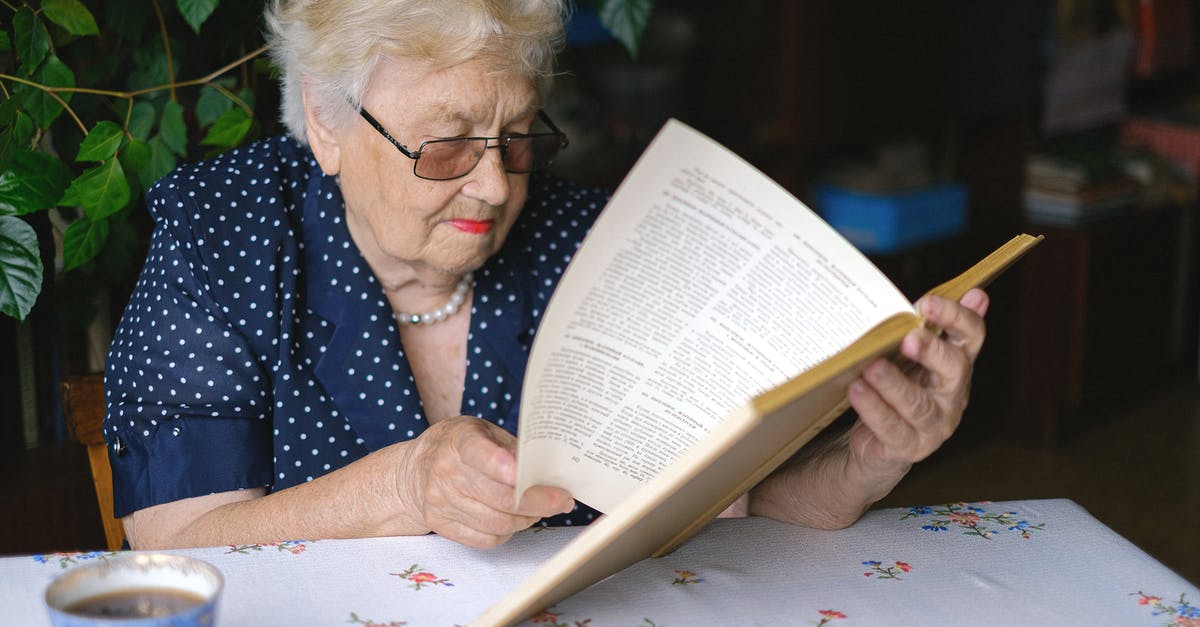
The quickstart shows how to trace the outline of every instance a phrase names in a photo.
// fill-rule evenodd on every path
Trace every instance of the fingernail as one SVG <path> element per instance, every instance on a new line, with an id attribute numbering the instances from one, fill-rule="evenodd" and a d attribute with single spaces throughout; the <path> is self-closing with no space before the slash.
<path id="1" fill-rule="evenodd" d="M 568 514 L 574 511 L 576 506 L 574 499 L 569 499 L 566 508 L 561 513 Z"/>

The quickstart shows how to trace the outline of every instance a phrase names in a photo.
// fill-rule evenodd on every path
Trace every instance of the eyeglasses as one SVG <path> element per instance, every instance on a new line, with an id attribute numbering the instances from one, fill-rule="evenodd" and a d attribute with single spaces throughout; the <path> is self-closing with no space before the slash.
<path id="1" fill-rule="evenodd" d="M 457 179 L 470 173 L 481 160 L 486 150 L 494 148 L 499 150 L 505 170 L 510 173 L 526 173 L 547 169 L 559 151 L 568 145 L 568 139 L 542 110 L 537 115 L 552 131 L 541 133 L 511 134 L 493 137 L 462 137 L 430 140 L 421 143 L 415 151 L 410 150 L 391 136 L 385 128 L 365 109 L 358 108 L 360 115 L 376 130 L 405 156 L 414 160 L 413 172 L 418 178 L 437 181 Z"/>

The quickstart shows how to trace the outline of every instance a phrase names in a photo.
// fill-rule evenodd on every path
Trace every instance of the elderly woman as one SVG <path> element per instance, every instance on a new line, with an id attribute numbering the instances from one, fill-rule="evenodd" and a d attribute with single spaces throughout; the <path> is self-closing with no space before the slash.
<path id="1" fill-rule="evenodd" d="M 585 524 L 596 514 L 559 488 L 538 485 L 517 499 L 514 455 L 521 381 L 530 343 L 562 267 L 606 201 L 606 195 L 538 173 L 567 141 L 540 108 L 564 21 L 562 0 L 277 0 L 266 16 L 274 54 L 283 71 L 283 117 L 289 133 L 171 173 L 147 194 L 157 225 L 142 277 L 118 329 L 107 363 L 108 412 L 105 431 L 114 473 L 117 512 L 135 549 L 260 542 L 277 540 L 438 533 L 470 546 L 493 546 L 534 523 Z M 924 369 L 907 376 L 885 361 L 872 364 L 848 392 L 859 417 L 853 428 L 762 482 L 741 504 L 742 511 L 824 528 L 848 525 L 954 431 L 965 407 L 972 363 L 983 342 L 986 295 L 974 290 L 960 304 L 929 298 L 921 310 L 947 333 L 912 332 L 901 351 Z"/>

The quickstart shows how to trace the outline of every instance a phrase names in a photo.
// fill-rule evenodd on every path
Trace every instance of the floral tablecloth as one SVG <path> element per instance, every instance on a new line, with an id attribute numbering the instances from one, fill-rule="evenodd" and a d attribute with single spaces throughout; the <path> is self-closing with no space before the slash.
<path id="1" fill-rule="evenodd" d="M 823 625 L 1186 625 L 1200 627 L 1200 590 L 1144 553 L 1069 500 L 961 503 L 872 511 L 850 529 L 833 532 L 798 528 L 760 518 L 718 520 L 672 555 L 644 561 L 542 612 L 529 623 L 548 626 Z M 475 551 L 434 536 L 349 540 L 298 540 L 276 544 L 232 546 L 173 551 L 207 560 L 225 573 L 226 585 L 218 611 L 218 625 L 465 625 L 523 579 L 582 529 L 560 528 L 521 532 L 502 548 Z M 30 626 L 49 624 L 41 599 L 46 583 L 65 570 L 111 554 L 97 551 L 0 558 L 0 624 Z"/>

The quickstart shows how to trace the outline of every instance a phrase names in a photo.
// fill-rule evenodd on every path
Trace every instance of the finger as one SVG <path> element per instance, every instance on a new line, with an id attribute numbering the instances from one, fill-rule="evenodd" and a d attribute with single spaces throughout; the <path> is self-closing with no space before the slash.
<path id="1" fill-rule="evenodd" d="M 986 315 L 990 304 L 990 299 L 987 293 L 983 290 L 979 288 L 972 288 L 961 298 L 959 302 L 973 311 L 978 315 L 982 317 Z"/>
<path id="2" fill-rule="evenodd" d="M 889 361 L 881 359 L 871 364 L 864 370 L 862 378 L 871 388 L 892 413 L 912 427 L 918 436 L 925 434 L 940 434 L 943 430 L 940 408 L 929 391 L 924 388 Z"/>
<path id="3" fill-rule="evenodd" d="M 439 528 L 433 530 L 439 535 L 469 547 L 487 549 L 496 547 L 510 539 L 513 533 L 499 534 L 494 534 L 483 532 L 457 521 L 447 521 Z"/>
<path id="4" fill-rule="evenodd" d="M 515 485 L 516 477 L 515 438 L 510 434 L 497 427 L 498 433 L 488 428 L 492 424 L 483 420 L 471 419 L 471 427 L 460 433 L 454 442 L 455 451 L 464 464 L 495 482 L 509 486 Z M 509 447 L 506 438 L 513 440 L 514 448 Z"/>
<path id="5" fill-rule="evenodd" d="M 543 517 L 539 514 L 527 515 L 515 514 L 506 510 L 506 505 L 512 501 L 511 489 L 486 479 L 460 475 L 456 477 L 448 477 L 442 486 L 429 491 L 426 502 L 426 517 L 432 529 L 440 532 L 447 522 L 452 522 L 486 535 L 506 535 L 527 527 Z"/>
<path id="6" fill-rule="evenodd" d="M 469 530 L 480 536 L 501 538 L 506 539 L 514 533 L 532 526 L 542 518 L 535 516 L 528 517 L 522 516 L 515 516 L 484 508 L 467 507 L 460 509 L 450 510 L 447 514 L 441 527 L 451 529 Z"/>
<path id="7" fill-rule="evenodd" d="M 916 447 L 917 435 L 913 426 L 901 418 L 897 413 L 878 393 L 873 387 L 860 378 L 851 384 L 848 391 L 848 397 L 860 420 L 874 435 L 885 451 L 905 451 Z"/>
<path id="8" fill-rule="evenodd" d="M 973 361 L 981 350 L 986 333 L 986 328 L 982 315 L 967 307 L 940 297 L 930 295 L 920 300 L 919 307 L 922 315 L 935 325 L 941 328 L 952 343 L 964 347 L 969 358 Z"/>
<path id="9" fill-rule="evenodd" d="M 533 486 L 525 491 L 514 508 L 512 513 L 526 515 L 536 515 L 540 517 L 546 517 L 559 514 L 569 513 L 575 509 L 575 502 L 570 493 L 561 488 L 550 486 Z"/>
<path id="10" fill-rule="evenodd" d="M 465 476 L 457 480 L 459 484 L 458 489 L 464 496 L 484 504 L 494 510 L 508 515 L 539 518 L 570 512 L 574 509 L 575 503 L 569 492 L 561 488 L 550 486 L 534 486 L 526 490 L 519 500 L 512 485 L 498 482 L 489 477 L 481 476 L 475 477 Z"/>
<path id="11" fill-rule="evenodd" d="M 936 337 L 926 329 L 916 329 L 908 334 L 902 341 L 900 349 L 902 355 L 914 363 L 925 369 L 928 375 L 926 379 L 930 390 L 939 394 L 965 393 L 972 369 L 972 363 L 965 348 L 953 345 L 948 339 Z"/>
<path id="12" fill-rule="evenodd" d="M 516 480 L 515 459 L 508 444 L 515 444 L 515 439 L 507 432 L 484 421 L 473 419 L 455 441 L 455 451 L 463 466 L 461 470 L 453 466 L 458 462 L 448 457 L 450 466 L 442 469 L 442 476 L 453 480 L 457 492 L 470 499 L 478 501 L 497 511 L 513 515 L 540 518 L 570 511 L 575 504 L 569 493 L 559 488 L 545 487 L 527 490 L 524 501 L 518 502 L 514 489 Z"/>

